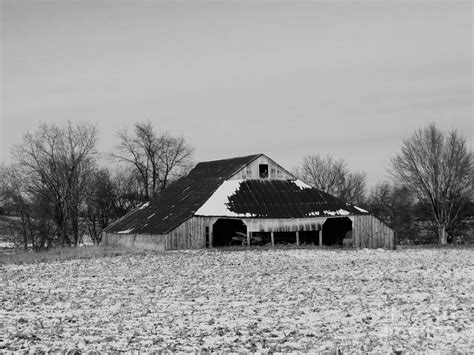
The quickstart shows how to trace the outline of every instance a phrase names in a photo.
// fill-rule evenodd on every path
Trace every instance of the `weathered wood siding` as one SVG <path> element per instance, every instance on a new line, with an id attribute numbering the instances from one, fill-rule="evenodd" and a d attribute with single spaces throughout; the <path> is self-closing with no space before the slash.
<path id="1" fill-rule="evenodd" d="M 207 222 L 211 218 L 203 217 L 192 217 L 168 234 L 166 236 L 166 250 L 191 249 L 198 249 L 206 247 L 205 228 L 208 224 Z"/>
<path id="2" fill-rule="evenodd" d="M 353 245 L 354 247 L 373 248 L 381 248 L 394 249 L 394 231 L 384 223 L 375 217 L 370 215 L 364 215 L 362 216 L 350 216 L 353 223 L 352 231 Z"/>
<path id="3" fill-rule="evenodd" d="M 290 173 L 271 159 L 265 156 L 261 156 L 254 161 L 250 164 L 244 167 L 231 177 L 229 180 L 244 179 L 260 179 L 259 172 L 259 164 L 268 164 L 268 179 L 278 180 L 282 180 L 295 179 L 295 177 Z"/>
<path id="4" fill-rule="evenodd" d="M 103 233 L 102 240 L 101 244 L 107 246 L 118 247 L 131 248 L 153 250 L 162 251 L 166 250 L 165 240 L 166 240 L 164 235 L 155 235 L 133 234 L 121 234 Z"/>
<path id="5" fill-rule="evenodd" d="M 216 217 L 192 217 L 167 235 L 104 234 L 102 244 L 109 246 L 116 246 L 141 249 L 162 250 L 201 249 L 206 247 L 206 227 L 209 227 L 209 239 L 212 244 L 212 226 L 220 218 Z M 370 214 L 361 216 L 347 216 L 353 221 L 352 230 L 353 247 L 394 249 L 394 232 L 385 224 Z M 321 230 L 325 221 L 329 218 L 338 218 L 336 217 L 311 217 L 313 218 L 274 219 L 240 218 L 246 225 L 248 232 L 289 232 Z"/>

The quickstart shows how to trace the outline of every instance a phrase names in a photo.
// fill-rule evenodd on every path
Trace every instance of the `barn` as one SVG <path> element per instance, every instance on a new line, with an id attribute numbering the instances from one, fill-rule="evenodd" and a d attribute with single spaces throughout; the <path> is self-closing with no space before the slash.
<path id="1" fill-rule="evenodd" d="M 194 249 L 234 245 L 280 244 L 285 243 L 323 245 L 345 245 L 355 247 L 380 248 L 394 248 L 394 233 L 389 227 L 366 211 L 309 186 L 264 154 L 198 163 L 188 175 L 178 180 L 152 199 L 106 228 L 103 233 L 103 244 L 110 246 L 119 246 L 159 250 Z"/>

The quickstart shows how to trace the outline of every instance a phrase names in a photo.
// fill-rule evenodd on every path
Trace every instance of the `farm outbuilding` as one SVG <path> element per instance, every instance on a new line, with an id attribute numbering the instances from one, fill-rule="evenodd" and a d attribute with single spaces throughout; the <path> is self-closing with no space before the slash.
<path id="1" fill-rule="evenodd" d="M 393 248 L 394 234 L 390 228 L 367 211 L 307 185 L 264 154 L 248 156 L 200 163 L 186 176 L 175 182 L 147 203 L 112 224 L 104 230 L 103 243 L 109 245 L 162 250 L 206 248 L 239 244 L 246 245 L 286 243 L 324 245 L 346 245 L 354 247 L 381 248 Z"/>

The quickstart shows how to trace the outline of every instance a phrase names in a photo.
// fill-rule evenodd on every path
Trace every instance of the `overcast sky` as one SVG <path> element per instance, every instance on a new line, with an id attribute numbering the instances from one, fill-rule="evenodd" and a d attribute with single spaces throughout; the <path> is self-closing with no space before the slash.
<path id="1" fill-rule="evenodd" d="M 385 178 L 389 158 L 400 149 L 401 139 L 431 121 L 444 130 L 458 129 L 473 143 L 472 28 L 473 14 L 471 1 L 318 1 L 308 2 L 286 1 L 178 1 L 1 1 L 1 161 L 9 164 L 11 147 L 19 142 L 27 129 L 35 130 L 40 122 L 64 124 L 68 121 L 85 121 L 96 123 L 101 133 L 99 148 L 103 153 L 110 153 L 116 143 L 116 131 L 135 122 L 150 120 L 157 129 L 183 135 L 195 148 L 195 161 L 218 159 L 264 152 L 289 170 L 296 167 L 305 155 L 319 153 L 345 159 L 353 171 L 366 171 L 370 186 Z"/>

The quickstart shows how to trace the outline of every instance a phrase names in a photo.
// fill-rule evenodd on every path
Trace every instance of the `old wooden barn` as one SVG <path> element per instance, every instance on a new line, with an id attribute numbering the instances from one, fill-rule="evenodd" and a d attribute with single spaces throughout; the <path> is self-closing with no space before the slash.
<path id="1" fill-rule="evenodd" d="M 163 192 L 134 211 L 115 222 L 104 230 L 103 241 L 105 245 L 111 245 L 160 250 L 204 248 L 240 244 L 250 245 L 287 243 L 325 245 L 347 245 L 355 247 L 380 248 L 393 248 L 394 235 L 391 229 L 366 211 L 307 185 L 264 154 L 248 156 L 200 163 L 186 176 L 173 183 Z"/>

